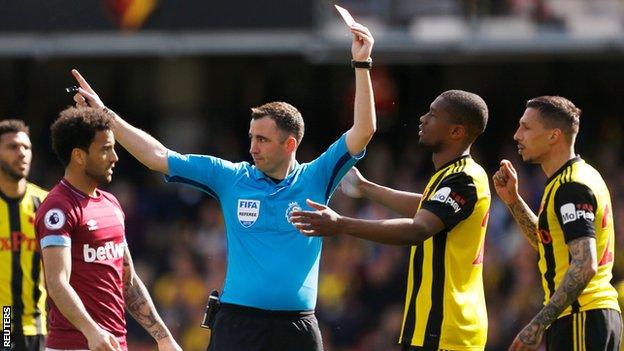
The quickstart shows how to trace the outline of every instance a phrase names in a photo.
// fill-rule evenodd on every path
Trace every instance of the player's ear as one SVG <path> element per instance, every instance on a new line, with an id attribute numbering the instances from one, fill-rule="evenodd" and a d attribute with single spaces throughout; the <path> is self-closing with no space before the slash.
<path id="1" fill-rule="evenodd" d="M 457 124 L 451 127 L 451 138 L 458 140 L 460 139 L 464 139 L 466 135 L 467 132 L 465 126 Z"/>
<path id="2" fill-rule="evenodd" d="M 79 148 L 74 148 L 71 153 L 71 160 L 75 163 L 79 165 L 83 166 L 87 163 L 86 162 L 87 153 L 83 150 Z"/>
<path id="3" fill-rule="evenodd" d="M 563 132 L 560 130 L 562 129 L 554 128 L 556 129 L 552 129 L 551 134 L 549 138 L 549 142 L 550 144 L 554 143 L 562 137 L 563 137 Z"/>

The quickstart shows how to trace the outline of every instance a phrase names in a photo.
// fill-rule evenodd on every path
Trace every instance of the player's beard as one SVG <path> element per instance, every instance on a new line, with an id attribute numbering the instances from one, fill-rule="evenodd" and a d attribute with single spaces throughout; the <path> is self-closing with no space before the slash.
<path id="1" fill-rule="evenodd" d="M 441 142 L 435 143 L 430 143 L 424 142 L 422 138 L 419 139 L 419 144 L 426 150 L 432 153 L 435 153 L 441 150 L 442 146 L 442 144 Z"/>
<path id="2" fill-rule="evenodd" d="M 25 174 L 21 174 L 16 172 L 11 166 L 11 165 L 3 160 L 0 160 L 0 170 L 10 178 L 16 182 L 20 181 L 28 176 L 28 171 L 25 172 Z"/>
<path id="3" fill-rule="evenodd" d="M 95 167 L 90 167 L 87 163 L 87 167 L 85 169 L 85 173 L 88 177 L 92 179 L 99 185 L 105 185 L 109 184 L 112 180 L 112 177 L 110 177 L 106 174 L 102 174 L 102 173 L 95 169 Z"/>

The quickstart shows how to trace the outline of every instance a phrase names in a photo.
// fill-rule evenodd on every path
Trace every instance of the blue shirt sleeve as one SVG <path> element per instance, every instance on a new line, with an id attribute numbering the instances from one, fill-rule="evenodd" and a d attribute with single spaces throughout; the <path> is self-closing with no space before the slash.
<path id="1" fill-rule="evenodd" d="M 313 168 L 317 176 L 327 185 L 325 195 L 325 201 L 328 202 L 335 189 L 343 177 L 348 171 L 352 167 L 365 155 L 365 150 L 356 155 L 351 155 L 348 150 L 346 143 L 346 133 L 345 133 L 336 141 L 322 154 L 316 159 L 311 162 L 308 166 Z"/>
<path id="2" fill-rule="evenodd" d="M 183 155 L 169 149 L 168 154 L 168 162 L 169 174 L 165 177 L 167 182 L 177 182 L 189 185 L 201 190 L 218 199 L 220 194 L 227 184 L 232 184 L 232 180 L 236 175 L 240 165 L 212 156 L 191 154 Z"/>

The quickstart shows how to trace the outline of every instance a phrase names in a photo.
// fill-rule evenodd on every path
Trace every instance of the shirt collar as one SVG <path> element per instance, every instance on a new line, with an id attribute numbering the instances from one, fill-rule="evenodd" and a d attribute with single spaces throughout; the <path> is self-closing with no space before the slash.
<path id="1" fill-rule="evenodd" d="M 295 164 L 293 170 L 287 175 L 285 179 L 280 182 L 279 184 L 286 186 L 291 184 L 295 176 L 298 172 L 300 168 L 300 164 L 295 160 Z M 264 179 L 272 184 L 274 184 L 273 180 L 261 171 L 254 165 L 252 167 L 253 171 L 253 175 L 256 180 Z"/>
<path id="2" fill-rule="evenodd" d="M 574 163 L 578 162 L 583 161 L 580 155 L 574 155 L 576 156 L 572 158 L 565 163 L 552 175 L 548 178 L 545 184 L 548 184 L 554 179 L 568 167 Z"/>

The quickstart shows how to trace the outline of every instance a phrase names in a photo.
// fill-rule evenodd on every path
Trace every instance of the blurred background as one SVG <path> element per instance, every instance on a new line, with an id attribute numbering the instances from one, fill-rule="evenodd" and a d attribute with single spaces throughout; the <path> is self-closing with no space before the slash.
<path id="1" fill-rule="evenodd" d="M 109 106 L 133 124 L 155 135 L 168 147 L 184 153 L 207 153 L 234 161 L 249 161 L 247 132 L 250 108 L 276 99 L 297 105 L 306 120 L 306 135 L 297 155 L 300 162 L 311 161 L 352 124 L 354 76 L 350 65 L 350 34 L 327 0 L 215 1 L 189 0 L 92 0 L 72 1 L 0 0 L 0 118 L 23 118 L 31 127 L 35 154 L 30 180 L 49 189 L 62 177 L 62 169 L 50 149 L 49 126 L 60 110 L 73 103 L 63 88 L 73 84 L 69 69 L 77 67 Z M 519 170 L 522 196 L 536 210 L 546 178 L 539 167 L 521 164 L 512 137 L 527 99 L 551 93 L 568 97 L 583 110 L 576 151 L 601 172 L 612 192 L 617 239 L 614 286 L 623 280 L 624 159 L 622 155 L 624 72 L 624 0 L 343 0 L 337 2 L 351 11 L 375 35 L 373 74 L 379 129 L 358 167 L 371 180 L 403 190 L 421 192 L 432 171 L 430 155 L 417 146 L 418 119 L 437 95 L 447 89 L 465 89 L 482 95 L 490 107 L 490 123 L 473 148 L 473 157 L 492 173 L 502 158 L 509 158 Z M 205 194 L 176 184 L 165 184 L 162 176 L 147 170 L 119 147 L 120 158 L 110 190 L 120 199 L 127 216 L 127 237 L 140 275 L 149 288 L 163 318 L 185 350 L 205 350 L 209 333 L 199 326 L 209 290 L 222 286 L 227 248 L 219 203 Z M 401 323 L 409 248 L 378 245 L 347 237 L 324 240 L 317 310 L 327 351 L 395 350 Z M 517 229 L 504 205 L 494 195 L 485 250 L 484 277 L 490 327 L 487 350 L 506 350 L 517 333 L 538 312 L 543 300 L 535 255 Z M 343 214 L 372 219 L 392 217 L 396 215 L 369 202 L 351 199 L 337 191 L 330 204 Z M 129 317 L 129 350 L 155 350 L 154 341 Z"/>

